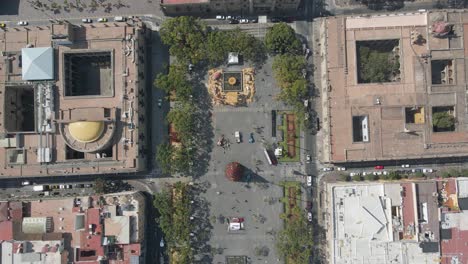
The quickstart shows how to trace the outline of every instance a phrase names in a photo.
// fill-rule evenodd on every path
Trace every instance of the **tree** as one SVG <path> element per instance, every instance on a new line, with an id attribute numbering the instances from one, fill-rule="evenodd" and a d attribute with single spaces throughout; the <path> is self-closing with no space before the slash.
<path id="1" fill-rule="evenodd" d="M 179 17 L 171 18 L 164 21 L 160 29 L 161 40 L 165 44 L 170 46 L 169 50 L 171 55 L 176 56 L 179 61 L 185 64 L 191 63 L 196 64 L 205 58 L 206 54 L 205 44 L 207 33 L 207 27 L 200 19 L 193 17 L 181 16 Z"/>
<path id="2" fill-rule="evenodd" d="M 432 114 L 432 120 L 435 131 L 449 131 L 453 130 L 455 123 L 455 118 L 449 112 L 443 111 L 445 112 L 436 112 Z"/>
<path id="3" fill-rule="evenodd" d="M 358 51 L 359 59 L 359 76 L 360 82 L 369 83 L 373 83 L 386 82 L 390 81 L 391 73 L 400 68 L 398 60 L 390 61 L 390 53 L 385 51 L 381 51 L 375 50 L 365 46 L 361 46 Z"/>
<path id="4" fill-rule="evenodd" d="M 394 171 L 392 171 L 388 174 L 388 178 L 391 180 L 397 180 L 401 179 L 401 175 L 398 173 Z"/>
<path id="5" fill-rule="evenodd" d="M 206 43 L 207 49 L 207 58 L 211 65 L 217 65 L 226 61 L 228 52 L 237 52 L 243 56 L 244 60 L 260 63 L 265 59 L 265 49 L 263 43 L 253 36 L 237 28 L 233 30 L 223 31 L 216 30 L 209 32 Z"/>
<path id="6" fill-rule="evenodd" d="M 178 136 L 182 143 L 187 146 L 191 144 L 194 133 L 193 132 L 195 120 L 194 116 L 195 108 L 193 104 L 187 103 L 180 103 L 175 106 L 167 115 L 167 121 L 173 124 L 175 129 L 177 132 Z"/>
<path id="7" fill-rule="evenodd" d="M 166 92 L 167 93 L 175 96 L 176 100 L 183 101 L 188 101 L 193 92 L 192 87 L 186 78 L 187 71 L 187 67 L 183 65 L 173 65 L 169 67 L 168 75 L 162 73 L 158 74 L 155 80 L 153 85 L 158 88 Z"/>
<path id="8" fill-rule="evenodd" d="M 351 177 L 348 175 L 344 174 L 340 174 L 339 176 L 339 180 L 342 181 L 351 181 Z"/>
<path id="9" fill-rule="evenodd" d="M 240 163 L 236 162 L 232 162 L 228 164 L 225 169 L 225 177 L 232 181 L 239 181 L 242 179 L 244 172 L 244 168 Z"/>
<path id="10" fill-rule="evenodd" d="M 103 178 L 99 177 L 95 179 L 93 188 L 95 193 L 100 194 L 102 194 L 106 192 L 107 188 L 107 182 Z"/>
<path id="11" fill-rule="evenodd" d="M 298 79 L 292 83 L 292 85 L 283 87 L 278 97 L 281 100 L 286 104 L 296 106 L 302 109 L 304 108 L 303 104 L 303 100 L 307 97 L 308 92 L 307 81 L 304 79 Z"/>
<path id="12" fill-rule="evenodd" d="M 173 171 L 172 166 L 172 162 L 174 153 L 174 149 L 171 144 L 167 143 L 163 143 L 158 146 L 156 154 L 156 159 L 161 169 L 164 173 L 172 173 Z"/>
<path id="13" fill-rule="evenodd" d="M 290 26 L 283 22 L 274 25 L 273 27 L 269 28 L 265 36 L 265 45 L 268 51 L 272 54 L 283 54 L 287 53 L 296 54 L 300 54 L 301 48 L 301 42 L 297 37 L 294 30 Z"/>
<path id="14" fill-rule="evenodd" d="M 374 181 L 379 179 L 378 175 L 368 174 L 365 176 L 365 179 L 368 181 Z"/>
<path id="15" fill-rule="evenodd" d="M 288 259 L 297 264 L 304 264 L 309 263 L 309 259 L 311 255 L 311 252 L 313 244 L 313 233 L 305 218 L 304 213 L 298 211 L 298 218 L 285 219 L 285 228 L 277 233 L 276 246 L 280 255 L 284 255 Z"/>
<path id="16" fill-rule="evenodd" d="M 285 55 L 275 56 L 272 67 L 274 72 L 275 79 L 278 83 L 278 85 L 282 88 L 292 85 L 296 80 L 303 79 L 302 75 L 302 71 L 306 68 L 306 62 L 304 57 L 302 56 Z"/>

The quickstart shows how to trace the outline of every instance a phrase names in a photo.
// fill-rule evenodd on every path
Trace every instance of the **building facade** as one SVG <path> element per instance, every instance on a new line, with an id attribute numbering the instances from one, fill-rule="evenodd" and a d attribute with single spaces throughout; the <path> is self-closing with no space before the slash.
<path id="1" fill-rule="evenodd" d="M 299 7 L 301 0 L 161 0 L 161 9 L 168 15 L 182 15 L 186 14 L 205 15 L 229 15 L 233 14 L 237 15 L 270 14 L 285 14 L 293 12 Z"/>

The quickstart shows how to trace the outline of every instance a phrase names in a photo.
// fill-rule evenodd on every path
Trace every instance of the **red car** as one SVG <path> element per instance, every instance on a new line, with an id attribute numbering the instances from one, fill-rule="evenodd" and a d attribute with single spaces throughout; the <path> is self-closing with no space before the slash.
<path id="1" fill-rule="evenodd" d="M 384 169 L 384 166 L 380 165 L 378 165 L 374 167 L 376 170 L 380 170 Z"/>

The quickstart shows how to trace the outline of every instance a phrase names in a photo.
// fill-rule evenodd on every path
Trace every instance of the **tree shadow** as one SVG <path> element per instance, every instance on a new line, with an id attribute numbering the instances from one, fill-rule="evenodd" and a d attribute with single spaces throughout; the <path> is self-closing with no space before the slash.
<path id="1" fill-rule="evenodd" d="M 192 188 L 192 197 L 193 201 L 192 206 L 193 228 L 193 232 L 195 235 L 192 239 L 191 243 L 194 251 L 194 257 L 195 255 L 194 263 L 212 263 L 213 259 L 212 249 L 210 245 L 208 244 L 212 234 L 211 231 L 213 228 L 212 224 L 210 221 L 210 203 L 206 199 L 200 195 L 200 193 L 206 191 L 201 185 L 196 187 Z"/>
<path id="2" fill-rule="evenodd" d="M 191 76 L 191 80 L 193 87 L 193 102 L 196 107 L 196 111 L 194 114 L 195 125 L 193 130 L 196 141 L 194 143 L 196 150 L 195 158 L 193 156 L 193 165 L 191 171 L 191 173 L 194 178 L 198 178 L 206 173 L 208 170 L 209 163 L 211 158 L 211 154 L 213 147 L 213 139 L 214 137 L 212 119 L 212 111 L 213 107 L 210 98 L 211 98 L 205 85 L 205 78 L 206 71 L 204 67 L 199 71 L 193 72 Z"/>

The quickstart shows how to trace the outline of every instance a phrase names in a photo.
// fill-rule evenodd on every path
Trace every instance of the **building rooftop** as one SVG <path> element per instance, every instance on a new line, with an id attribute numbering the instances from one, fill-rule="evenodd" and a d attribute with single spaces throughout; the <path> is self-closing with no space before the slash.
<path id="1" fill-rule="evenodd" d="M 330 243 L 332 263 L 438 263 L 439 251 L 439 239 L 437 205 L 436 201 L 430 201 L 427 197 L 427 191 L 437 188 L 435 183 L 416 183 L 388 184 L 376 183 L 378 184 L 340 185 L 333 185 L 329 189 L 332 193 L 332 217 L 333 227 L 331 227 L 333 239 Z M 420 222 L 418 215 L 423 214 L 429 219 L 434 219 L 434 223 L 428 220 Z M 426 204 L 424 207 L 419 204 Z M 415 190 L 420 190 L 420 194 Z"/>
<path id="2" fill-rule="evenodd" d="M 3 95 L 0 105 L 0 144 L 0 177 L 9 177 L 132 172 L 144 170 L 146 162 L 144 110 L 145 100 L 139 96 L 145 89 L 143 54 L 145 49 L 145 30 L 141 22 L 133 19 L 123 23 L 102 23 L 90 25 L 54 24 L 46 27 L 6 28 L 0 36 L 3 58 L 0 62 L 0 91 Z"/>
<path id="3" fill-rule="evenodd" d="M 327 151 L 322 160 L 334 163 L 443 157 L 466 156 L 468 149 L 468 117 L 465 88 L 468 81 L 466 77 L 468 46 L 464 33 L 468 26 L 468 12 L 431 11 L 399 14 L 370 15 L 358 17 L 330 17 L 323 20 L 322 32 L 326 34 L 326 42 L 322 49 L 327 58 L 321 62 L 325 65 L 327 83 L 322 85 L 322 90 L 329 95 L 325 97 L 328 117 L 323 118 L 325 130 L 329 130 L 330 137 L 327 142 Z M 371 67 L 365 54 L 375 52 L 384 52 L 386 57 L 383 76 L 369 76 L 366 70 Z M 432 120 L 436 113 L 447 114 L 454 117 L 456 121 L 452 127 L 436 127 Z M 451 37 L 444 37 L 433 32 L 433 27 L 443 33 L 450 28 Z M 440 30 L 442 23 L 445 31 Z"/>
<path id="4" fill-rule="evenodd" d="M 82 197 L 61 199 L 33 201 L 22 203 L 22 207 L 29 216 L 18 220 L 8 219 L 0 220 L 2 255 L 2 263 L 50 263 L 56 264 L 73 262 L 78 263 L 98 263 L 100 259 L 108 258 L 110 264 L 131 264 L 131 259 L 140 258 L 141 254 L 141 244 L 144 239 L 145 203 L 144 196 L 137 192 L 126 192 L 98 197 Z M 21 249 L 17 249 L 7 241 L 13 240 L 21 245 Z M 25 248 L 25 244 L 35 245 Z"/>

